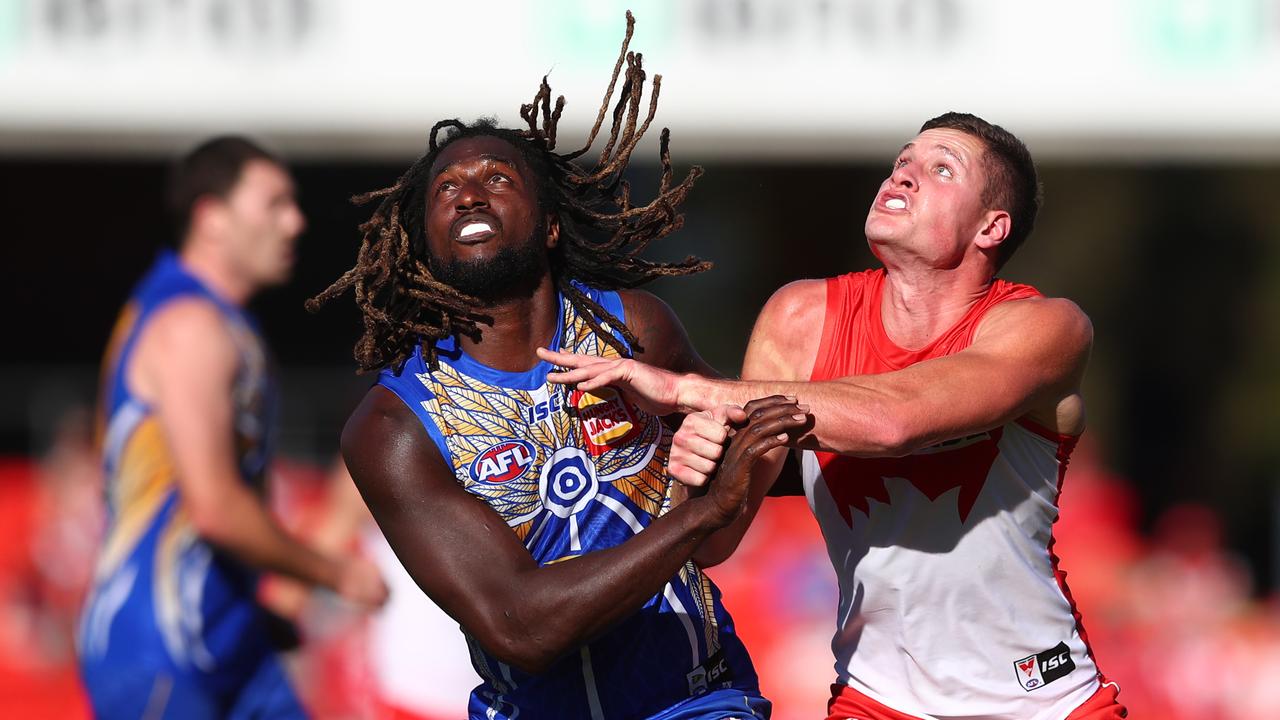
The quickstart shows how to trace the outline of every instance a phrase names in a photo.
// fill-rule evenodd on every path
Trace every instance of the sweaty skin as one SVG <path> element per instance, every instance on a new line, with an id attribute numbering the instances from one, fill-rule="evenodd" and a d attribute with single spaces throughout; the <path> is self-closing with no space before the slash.
<path id="1" fill-rule="evenodd" d="M 375 386 L 350 418 L 342 436 L 342 452 L 358 488 L 395 552 L 418 585 L 492 655 L 524 671 L 537 673 L 634 611 L 661 589 L 712 532 L 731 523 L 745 511 L 751 467 L 761 456 L 788 441 L 787 432 L 798 426 L 794 404 L 783 398 L 767 398 L 750 405 L 752 419 L 736 435 L 706 493 L 681 504 L 620 545 L 540 567 L 501 517 L 482 500 L 464 490 L 415 415 L 391 392 Z M 507 246 L 525 241 L 536 220 L 530 173 L 518 151 L 499 138 L 479 137 L 460 140 L 446 147 L 432 168 L 427 211 L 428 245 L 434 256 L 484 261 Z M 524 371 L 537 364 L 536 350 L 556 331 L 558 306 L 549 270 L 543 265 L 529 295 L 494 299 L 482 309 L 495 320 L 478 341 L 461 338 L 464 350 L 478 361 L 503 370 Z M 692 348 L 682 327 L 665 303 L 642 291 L 620 292 L 628 323 L 646 350 L 640 357 L 673 373 L 711 372 Z M 479 216 L 493 229 L 474 238 L 458 232 Z M 558 223 L 548 215 L 546 248 L 553 247 L 558 237 Z"/>
<path id="2" fill-rule="evenodd" d="M 655 412 L 695 413 L 773 393 L 793 397 L 811 413 L 812 423 L 793 446 L 863 457 L 898 457 L 949 439 L 984 431 L 1024 417 L 1058 433 L 1073 435 L 1083 431 L 1085 415 L 1080 387 L 1092 343 L 1092 326 L 1082 311 L 1068 299 L 1034 298 L 1001 303 L 984 316 L 969 347 L 953 355 L 925 361 L 895 372 L 807 383 L 816 361 L 826 307 L 826 280 L 801 280 L 778 289 L 760 313 L 748 345 L 741 382 L 659 369 L 631 359 L 607 359 L 540 350 L 539 357 L 569 369 L 553 379 L 586 391 L 608 384 L 623 391 L 632 401 Z M 868 213 L 865 229 L 869 244 L 889 272 L 880 313 L 890 338 L 903 348 L 923 347 L 951 327 L 987 292 L 995 271 L 995 255 L 1011 224 L 1008 212 L 986 208 L 979 198 L 986 180 L 981 141 L 958 130 L 927 129 L 903 148 Z M 709 564 L 723 559 L 735 547 L 781 467 L 786 452 L 779 449 L 761 461 L 755 471 L 750 505 L 742 518 L 701 550 L 698 561 Z M 715 464 L 714 435 L 705 415 L 680 431 L 672 444 L 680 449 L 680 481 L 694 485 L 704 483 L 706 468 Z M 701 453 L 707 462 L 685 460 Z"/>

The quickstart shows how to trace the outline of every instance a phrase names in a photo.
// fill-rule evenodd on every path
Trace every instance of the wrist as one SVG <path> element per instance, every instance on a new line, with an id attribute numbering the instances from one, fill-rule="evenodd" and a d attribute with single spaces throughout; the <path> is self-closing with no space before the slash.
<path id="1" fill-rule="evenodd" d="M 320 562 L 319 571 L 315 579 L 315 586 L 340 594 L 344 581 L 346 570 L 346 563 L 344 559 L 339 557 L 332 557 L 317 553 Z"/>
<path id="2" fill-rule="evenodd" d="M 677 411 L 684 414 L 689 414 L 709 409 L 718 406 L 716 388 L 717 381 L 692 373 L 677 375 L 675 393 Z"/>
<path id="3" fill-rule="evenodd" d="M 706 494 L 692 495 L 680 506 L 686 508 L 693 516 L 692 520 L 697 528 L 697 532 L 704 537 L 714 533 L 731 523 L 733 519 L 716 501 L 714 497 Z"/>

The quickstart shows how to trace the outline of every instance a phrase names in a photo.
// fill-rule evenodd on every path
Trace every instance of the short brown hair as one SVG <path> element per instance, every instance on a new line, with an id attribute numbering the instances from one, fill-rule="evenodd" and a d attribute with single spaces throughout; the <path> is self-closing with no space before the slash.
<path id="1" fill-rule="evenodd" d="M 202 143 L 182 157 L 171 167 L 167 185 L 167 207 L 179 244 L 189 232 L 192 208 L 200 197 L 210 195 L 225 199 L 239 180 L 244 167 L 253 160 L 264 160 L 284 168 L 283 163 L 277 156 L 245 137 L 228 135 L 211 138 Z"/>
<path id="2" fill-rule="evenodd" d="M 931 129 L 949 129 L 963 132 L 979 139 L 985 144 L 984 164 L 988 176 L 982 199 L 986 207 L 1008 211 L 1012 221 L 1011 231 L 998 248 L 996 270 L 1002 267 L 1033 230 L 1037 214 L 1042 202 L 1042 191 L 1035 166 L 1029 151 L 1023 142 L 1004 128 L 969 113 L 949 112 L 924 122 L 919 132 Z"/>

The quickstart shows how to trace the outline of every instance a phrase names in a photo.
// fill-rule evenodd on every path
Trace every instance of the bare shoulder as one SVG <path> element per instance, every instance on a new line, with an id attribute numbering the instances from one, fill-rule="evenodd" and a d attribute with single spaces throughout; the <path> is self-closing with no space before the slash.
<path id="1" fill-rule="evenodd" d="M 239 364 L 239 354 L 221 311 L 207 299 L 193 297 L 174 300 L 155 312 L 141 331 L 128 370 L 128 382 L 142 398 L 151 401 L 156 400 L 166 387 L 173 389 L 208 388 L 219 392 L 224 382 L 229 382 Z"/>
<path id="2" fill-rule="evenodd" d="M 775 291 L 766 303 L 760 314 L 757 325 L 767 324 L 788 332 L 793 331 L 798 327 L 810 328 L 815 321 L 820 323 L 825 315 L 827 296 L 827 281 L 823 279 L 802 279 L 787 284 Z M 818 332 L 822 331 L 819 324 Z"/>
<path id="3" fill-rule="evenodd" d="M 340 448 L 347 467 L 363 491 L 368 489 L 369 478 L 402 477 L 415 477 L 444 464 L 434 443 L 430 440 L 418 419 L 399 397 L 386 388 L 375 385 L 367 393 L 348 419 L 341 433 Z"/>
<path id="4" fill-rule="evenodd" d="M 675 313 L 665 301 L 648 291 L 637 289 L 626 289 L 617 291 L 624 309 L 626 324 L 643 341 L 650 338 L 659 339 L 666 334 L 678 329 L 683 333 L 683 327 Z"/>
<path id="5" fill-rule="evenodd" d="M 345 456 L 349 450 L 356 451 L 365 449 L 372 445 L 381 445 L 388 440 L 392 440 L 416 426 L 416 420 L 398 397 L 384 387 L 376 385 L 370 388 L 348 419 L 341 434 L 341 446 Z M 350 457 L 347 465 L 351 465 Z"/>
<path id="6" fill-rule="evenodd" d="M 635 354 L 636 358 L 652 365 L 678 372 L 695 372 L 705 375 L 715 373 L 700 357 L 694 348 L 682 323 L 672 308 L 662 299 L 648 291 L 636 289 L 618 290 L 624 309 L 626 325 L 639 341 L 640 348 Z"/>
<path id="7" fill-rule="evenodd" d="M 748 347 L 743 369 L 743 377 L 749 379 L 800 380 L 808 379 L 814 367 L 822 335 L 827 301 L 827 283 L 825 279 L 805 279 L 792 282 L 775 291 L 762 309 L 756 321 Z"/>
<path id="8" fill-rule="evenodd" d="M 151 344 L 167 352 L 182 354 L 193 354 L 206 351 L 220 346 L 233 347 L 233 341 L 222 312 L 208 298 L 190 297 L 171 301 L 155 312 L 150 319 L 144 332 Z"/>

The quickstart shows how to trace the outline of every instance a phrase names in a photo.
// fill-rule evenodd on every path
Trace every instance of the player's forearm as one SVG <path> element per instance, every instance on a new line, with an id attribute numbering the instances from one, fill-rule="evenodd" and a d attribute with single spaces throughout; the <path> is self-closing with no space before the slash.
<path id="1" fill-rule="evenodd" d="M 314 585 L 336 589 L 340 578 L 340 567 L 338 563 L 314 551 L 290 536 L 270 515 L 260 500 L 245 488 L 238 488 L 213 501 L 206 500 L 202 508 L 193 508 L 192 516 L 198 532 L 204 539 L 256 569 L 278 573 Z"/>
<path id="2" fill-rule="evenodd" d="M 674 577 L 703 540 L 711 534 L 722 520 L 714 520 L 715 512 L 707 498 L 691 498 L 656 520 L 624 544 L 537 568 L 532 567 L 502 581 L 505 588 L 497 604 L 481 613 L 485 627 L 466 627 L 486 649 L 500 659 L 530 673 L 542 672 L 559 658 L 585 644 L 640 608 Z"/>
<path id="3" fill-rule="evenodd" d="M 753 399 L 773 395 L 793 396 L 799 405 L 808 407 L 814 421 L 813 427 L 796 442 L 799 447 L 860 456 L 891 456 L 909 452 L 916 439 L 911 431 L 910 416 L 906 406 L 896 394 L 851 381 L 801 382 L 758 380 L 726 380 L 684 374 L 677 385 L 678 403 L 689 412 L 701 411 L 724 404 L 744 405 Z"/>
<path id="4" fill-rule="evenodd" d="M 776 481 L 785 461 L 788 450 L 784 448 L 779 448 L 772 451 L 757 461 L 751 471 L 750 480 L 750 494 L 746 507 L 741 515 L 728 525 L 713 532 L 700 546 L 694 556 L 694 562 L 703 568 L 712 567 L 725 561 L 732 555 L 740 544 L 759 510 L 766 496 Z"/>
<path id="5" fill-rule="evenodd" d="M 701 568 L 709 568 L 720 564 L 729 558 L 740 543 L 747 528 L 747 523 L 743 523 L 741 526 L 733 529 L 727 528 L 713 534 L 699 546 L 692 559 Z"/>

